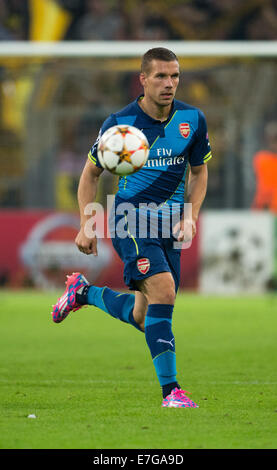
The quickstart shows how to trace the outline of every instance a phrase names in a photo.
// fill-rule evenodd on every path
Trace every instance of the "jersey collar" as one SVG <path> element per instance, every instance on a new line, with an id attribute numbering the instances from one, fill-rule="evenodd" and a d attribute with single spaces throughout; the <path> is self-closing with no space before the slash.
<path id="1" fill-rule="evenodd" d="M 175 98 L 173 101 L 170 113 L 167 120 L 162 122 L 162 121 L 154 119 L 142 110 L 142 109 L 138 103 L 144 96 L 142 93 L 141 95 L 137 96 L 139 97 L 135 100 L 135 104 L 138 110 L 139 124 L 145 128 L 146 128 L 146 123 L 151 126 L 154 124 L 161 124 L 165 126 L 171 119 L 175 111 Z"/>

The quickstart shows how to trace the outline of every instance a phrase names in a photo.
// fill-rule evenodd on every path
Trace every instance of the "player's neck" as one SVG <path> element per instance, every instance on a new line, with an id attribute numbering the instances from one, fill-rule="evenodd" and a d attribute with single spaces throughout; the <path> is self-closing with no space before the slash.
<path id="1" fill-rule="evenodd" d="M 151 117 L 156 120 L 165 121 L 168 119 L 171 109 L 171 104 L 167 106 L 160 106 L 148 99 L 144 96 L 139 102 L 139 104 L 143 111 Z"/>

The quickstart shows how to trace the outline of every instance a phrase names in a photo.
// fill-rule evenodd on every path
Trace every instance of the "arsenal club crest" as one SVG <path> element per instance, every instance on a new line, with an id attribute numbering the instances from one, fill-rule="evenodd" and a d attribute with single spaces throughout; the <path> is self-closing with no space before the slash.
<path id="1" fill-rule="evenodd" d="M 148 258 L 142 258 L 138 260 L 137 261 L 137 267 L 139 271 L 143 274 L 145 274 L 149 271 L 150 267 L 150 262 Z"/>
<path id="2" fill-rule="evenodd" d="M 189 123 L 180 123 L 179 128 L 180 133 L 184 138 L 188 138 L 190 134 L 190 127 Z"/>

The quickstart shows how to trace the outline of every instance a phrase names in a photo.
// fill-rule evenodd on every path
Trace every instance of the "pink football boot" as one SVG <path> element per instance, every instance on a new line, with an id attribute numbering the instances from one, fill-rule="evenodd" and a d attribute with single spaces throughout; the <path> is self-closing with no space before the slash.
<path id="1" fill-rule="evenodd" d="M 162 406 L 163 407 L 177 407 L 175 408 L 183 407 L 198 408 L 199 406 L 187 397 L 185 394 L 190 392 L 179 389 L 176 386 L 167 397 L 163 399 Z"/>
<path id="2" fill-rule="evenodd" d="M 59 323 L 65 319 L 71 311 L 75 311 L 84 306 L 77 303 L 76 300 L 76 295 L 80 289 L 84 287 L 89 284 L 85 277 L 79 273 L 74 273 L 70 276 L 67 276 L 66 289 L 63 294 L 58 300 L 56 304 L 53 307 L 52 313 L 52 318 L 55 323 Z"/>

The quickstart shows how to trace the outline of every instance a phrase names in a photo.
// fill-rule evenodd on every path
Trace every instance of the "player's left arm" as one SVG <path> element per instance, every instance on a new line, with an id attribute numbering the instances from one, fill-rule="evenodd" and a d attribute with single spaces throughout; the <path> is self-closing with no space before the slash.
<path id="1" fill-rule="evenodd" d="M 207 190 L 208 174 L 207 163 L 202 165 L 195 166 L 191 166 L 188 180 L 187 199 L 187 203 L 185 204 L 183 216 L 180 222 L 179 228 L 178 239 L 179 242 L 184 242 L 192 240 L 196 234 L 196 225 L 199 215 L 200 209 L 202 205 L 206 195 Z"/>
<path id="2" fill-rule="evenodd" d="M 212 158 L 212 154 L 208 136 L 206 120 L 204 115 L 199 109 L 198 120 L 198 127 L 195 133 L 195 139 L 191 148 L 189 160 L 190 166 L 190 171 L 188 180 L 187 197 L 187 204 L 185 204 L 183 216 L 179 226 L 180 231 L 178 237 L 178 241 L 183 242 L 192 240 L 196 233 L 196 225 L 201 207 L 205 198 L 207 190 L 208 175 L 207 162 Z"/>
<path id="3" fill-rule="evenodd" d="M 207 164 L 196 166 L 191 166 L 188 182 L 188 195 L 187 202 L 191 204 L 191 213 L 189 219 L 191 218 L 192 230 L 192 239 L 196 233 L 196 223 L 198 219 L 200 210 L 206 195 L 207 190 L 208 176 L 208 169 Z"/>

